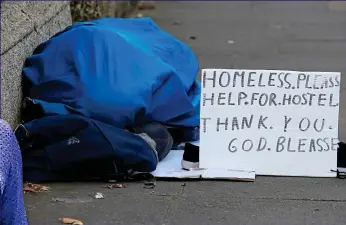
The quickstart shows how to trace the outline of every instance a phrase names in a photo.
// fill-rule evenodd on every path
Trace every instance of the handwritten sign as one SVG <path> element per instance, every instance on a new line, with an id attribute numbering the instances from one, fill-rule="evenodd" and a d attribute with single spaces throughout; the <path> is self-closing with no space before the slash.
<path id="1" fill-rule="evenodd" d="M 328 72 L 310 72 L 263 70 L 246 70 L 204 69 L 202 73 L 202 79 L 200 139 L 200 168 L 222 168 L 242 170 L 253 170 L 260 175 L 305 176 L 328 177 L 336 176 L 331 170 L 336 168 L 337 162 L 340 73 Z"/>

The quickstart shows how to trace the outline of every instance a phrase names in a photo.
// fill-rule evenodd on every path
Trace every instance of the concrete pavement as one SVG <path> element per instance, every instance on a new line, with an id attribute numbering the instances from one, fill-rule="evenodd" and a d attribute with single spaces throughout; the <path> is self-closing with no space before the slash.
<path id="1" fill-rule="evenodd" d="M 277 225 L 288 224 L 292 225 L 313 224 L 323 225 L 346 224 L 346 180 L 330 179 L 266 177 L 257 177 L 255 183 L 208 181 L 199 182 L 165 181 L 158 182 L 155 189 L 144 189 L 142 184 L 130 183 L 127 188 L 107 190 L 101 183 L 84 183 L 50 184 L 51 191 L 46 193 L 32 194 L 25 195 L 30 224 L 38 225 L 49 224 L 59 224 L 58 217 L 71 217 L 82 220 L 88 225 L 138 224 L 183 225 L 231 224 L 238 225 Z M 168 32 L 190 45 L 199 58 L 201 68 L 214 67 L 253 69 L 282 69 L 336 71 L 346 74 L 346 3 L 340 2 L 218 2 L 176 2 L 157 2 L 157 9 L 143 14 L 152 16 L 157 23 Z M 346 112 L 345 89 L 346 81 L 342 78 L 340 118 L 340 140 L 346 140 Z M 89 195 L 98 191 L 105 195 L 105 199 L 94 199 Z"/>

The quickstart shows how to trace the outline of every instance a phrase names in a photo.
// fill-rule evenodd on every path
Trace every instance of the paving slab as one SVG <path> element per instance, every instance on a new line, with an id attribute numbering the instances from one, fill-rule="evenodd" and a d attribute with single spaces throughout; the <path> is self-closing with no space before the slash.
<path id="1" fill-rule="evenodd" d="M 215 197 L 222 198 L 222 196 L 238 199 L 268 199 L 291 200 L 295 200 L 328 201 L 346 201 L 346 195 L 341 192 L 346 186 L 345 180 L 330 178 L 299 178 L 277 177 L 273 177 L 257 176 L 255 182 L 240 182 L 218 181 L 198 182 L 188 182 L 184 190 L 182 196 L 186 197 L 197 196 L 204 196 L 212 198 Z"/>
<path id="2" fill-rule="evenodd" d="M 168 216 L 166 225 L 179 225 L 184 224 L 195 225 L 199 224 L 208 225 L 223 224 L 240 225 L 277 225 L 288 224 L 292 225 L 313 224 L 320 225 L 345 224 L 346 218 L 344 214 L 346 207 L 346 203 L 332 202 L 308 201 L 282 200 L 243 199 L 236 199 L 225 197 L 219 197 L 201 196 L 198 198 L 193 197 L 179 198 L 171 202 L 170 211 Z"/>
<path id="3" fill-rule="evenodd" d="M 86 224 L 95 225 L 107 225 L 120 224 L 124 225 L 133 224 L 163 224 L 171 196 L 163 196 L 128 194 L 118 194 L 107 192 L 102 192 L 104 195 L 104 199 L 94 199 L 92 196 L 84 195 L 79 192 L 78 193 L 72 194 L 60 193 L 62 197 L 56 198 L 51 198 L 51 196 L 41 193 L 39 197 L 26 197 L 26 202 L 36 202 L 33 204 L 27 204 L 27 211 L 30 224 L 41 225 L 48 225 L 62 224 L 58 219 L 64 217 L 77 219 L 82 221 Z"/>

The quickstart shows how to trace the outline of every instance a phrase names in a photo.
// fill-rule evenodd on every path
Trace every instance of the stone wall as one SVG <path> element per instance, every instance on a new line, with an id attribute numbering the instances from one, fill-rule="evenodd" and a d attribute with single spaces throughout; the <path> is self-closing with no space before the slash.
<path id="1" fill-rule="evenodd" d="M 136 1 L 125 1 L 123 2 L 115 1 L 26 1 L 1 1 L 1 118 L 6 120 L 14 128 L 20 121 L 20 115 L 22 100 L 22 93 L 21 89 L 22 79 L 22 68 L 26 57 L 31 55 L 35 47 L 55 34 L 75 22 L 82 21 L 87 21 L 103 17 L 131 17 L 136 15 L 140 2 Z M 141 7 L 147 7 L 142 3 Z"/>
<path id="2" fill-rule="evenodd" d="M 22 100 L 21 84 L 22 82 L 22 68 L 26 57 L 32 54 L 35 47 L 72 23 L 69 2 L 55 1 L 14 1 L 8 2 L 1 1 L 1 118 L 9 122 L 12 127 L 16 126 L 20 120 L 20 112 Z"/>

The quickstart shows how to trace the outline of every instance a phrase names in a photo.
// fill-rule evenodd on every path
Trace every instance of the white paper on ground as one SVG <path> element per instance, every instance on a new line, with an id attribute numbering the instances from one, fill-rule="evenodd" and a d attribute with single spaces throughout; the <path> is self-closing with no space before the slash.
<path id="1" fill-rule="evenodd" d="M 172 178 L 200 178 L 201 176 L 201 172 L 199 171 L 191 171 L 183 170 L 181 167 L 181 161 L 183 154 L 183 150 L 171 150 L 167 156 L 160 162 L 159 162 L 156 170 L 152 173 L 155 177 Z"/>
<path id="2" fill-rule="evenodd" d="M 257 175 L 300 176 L 325 177 L 335 177 L 335 172 L 330 171 L 336 169 L 337 163 L 338 123 L 339 105 L 340 73 L 328 72 L 309 72 L 266 70 L 244 70 L 208 69 L 202 71 L 201 117 L 200 136 L 200 167 L 207 168 L 215 168 L 239 170 L 255 170 Z"/>
<path id="3" fill-rule="evenodd" d="M 186 171 L 181 168 L 181 162 L 183 155 L 184 150 L 171 150 L 164 160 L 159 163 L 156 170 L 152 173 L 155 177 L 162 178 L 170 178 L 193 179 L 221 179 L 247 181 L 255 181 L 255 171 L 242 171 L 222 169 L 198 169 Z"/>

